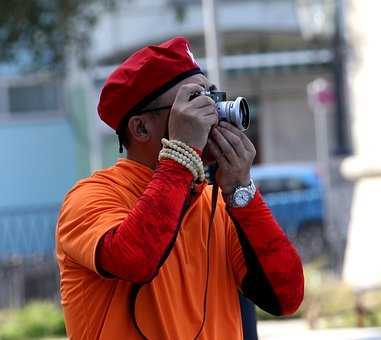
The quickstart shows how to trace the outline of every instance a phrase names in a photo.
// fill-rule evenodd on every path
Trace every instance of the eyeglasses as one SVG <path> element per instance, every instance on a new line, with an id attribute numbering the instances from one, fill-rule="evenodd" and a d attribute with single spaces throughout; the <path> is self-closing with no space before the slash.
<path id="1" fill-rule="evenodd" d="M 142 114 L 143 113 L 149 113 L 149 112 L 165 110 L 173 108 L 172 107 L 172 105 L 168 105 L 170 106 L 164 106 L 156 108 L 147 109 L 143 110 L 141 110 L 135 113 L 132 113 L 128 116 L 133 116 Z"/>
<path id="2" fill-rule="evenodd" d="M 116 132 L 118 136 L 121 135 L 121 131 L 123 127 L 127 125 L 130 118 L 136 116 L 138 116 L 145 113 L 156 112 L 156 111 L 167 110 L 172 108 L 172 105 L 168 105 L 170 106 L 164 106 L 156 108 L 146 109 L 135 112 L 133 112 L 125 116 L 125 119 L 123 119 L 116 131 Z"/>

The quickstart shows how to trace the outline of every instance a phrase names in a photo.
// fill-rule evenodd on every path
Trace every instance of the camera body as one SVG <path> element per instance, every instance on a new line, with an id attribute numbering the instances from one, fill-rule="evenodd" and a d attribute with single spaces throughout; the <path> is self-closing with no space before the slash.
<path id="1" fill-rule="evenodd" d="M 192 96 L 191 100 L 199 95 L 205 95 L 213 99 L 216 104 L 218 115 L 219 120 L 223 120 L 228 122 L 234 125 L 242 131 L 246 130 L 249 126 L 250 122 L 250 116 L 249 107 L 247 101 L 244 97 L 238 97 L 233 101 L 227 101 L 226 92 L 220 91 L 203 91 Z"/>
<path id="2" fill-rule="evenodd" d="M 202 94 L 206 95 L 211 98 L 217 103 L 217 102 L 221 102 L 226 101 L 227 95 L 226 97 L 226 92 L 220 91 L 205 91 L 200 94 Z"/>

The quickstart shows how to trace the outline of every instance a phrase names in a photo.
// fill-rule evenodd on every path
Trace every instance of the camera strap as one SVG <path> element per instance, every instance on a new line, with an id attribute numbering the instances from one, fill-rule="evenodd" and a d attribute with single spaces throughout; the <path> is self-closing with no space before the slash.
<path id="1" fill-rule="evenodd" d="M 206 268 L 207 268 L 206 272 L 206 276 L 204 292 L 203 311 L 203 319 L 199 330 L 193 340 L 197 340 L 201 333 L 205 324 L 207 308 L 207 298 L 208 288 L 210 269 L 210 242 L 214 218 L 216 210 L 218 194 L 218 186 L 216 182 L 213 183 L 211 202 L 211 213 L 209 221 L 208 229 L 207 244 L 207 250 L 206 259 L 207 263 Z M 217 167 L 212 170 L 216 171 Z"/>

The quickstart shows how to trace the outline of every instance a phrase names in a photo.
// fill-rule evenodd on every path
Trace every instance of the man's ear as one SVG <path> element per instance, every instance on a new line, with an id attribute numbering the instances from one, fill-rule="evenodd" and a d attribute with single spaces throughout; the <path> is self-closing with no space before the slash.
<path id="1" fill-rule="evenodd" d="M 146 122 L 143 116 L 135 116 L 131 117 L 128 123 L 128 127 L 129 133 L 131 137 L 139 142 L 144 143 L 149 141 L 150 139 L 150 135 L 146 126 Z"/>

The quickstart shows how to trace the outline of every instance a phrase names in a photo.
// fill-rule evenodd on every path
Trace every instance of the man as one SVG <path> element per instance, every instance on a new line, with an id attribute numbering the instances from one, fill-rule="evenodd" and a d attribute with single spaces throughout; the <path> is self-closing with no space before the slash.
<path id="1" fill-rule="evenodd" d="M 201 72 L 190 51 L 186 40 L 180 37 L 172 39 L 158 46 L 150 46 L 142 49 L 131 56 L 110 75 L 101 93 L 98 109 L 101 118 L 118 133 L 120 141 L 128 150 L 127 159 L 120 159 L 113 167 L 97 172 L 80 182 L 67 194 L 60 213 L 57 229 L 57 255 L 61 277 L 61 294 L 68 336 L 73 339 L 243 339 L 238 290 L 254 301 L 260 308 L 277 315 L 294 313 L 302 301 L 304 285 L 302 267 L 299 257 L 250 180 L 249 170 L 255 156 L 255 147 L 245 135 L 229 123 L 219 122 L 214 101 L 202 92 L 215 88 Z M 204 182 L 199 156 L 209 153 L 218 163 L 216 181 L 220 189 L 214 213 L 211 191 Z M 235 195 L 240 189 L 249 194 L 238 201 Z"/>

